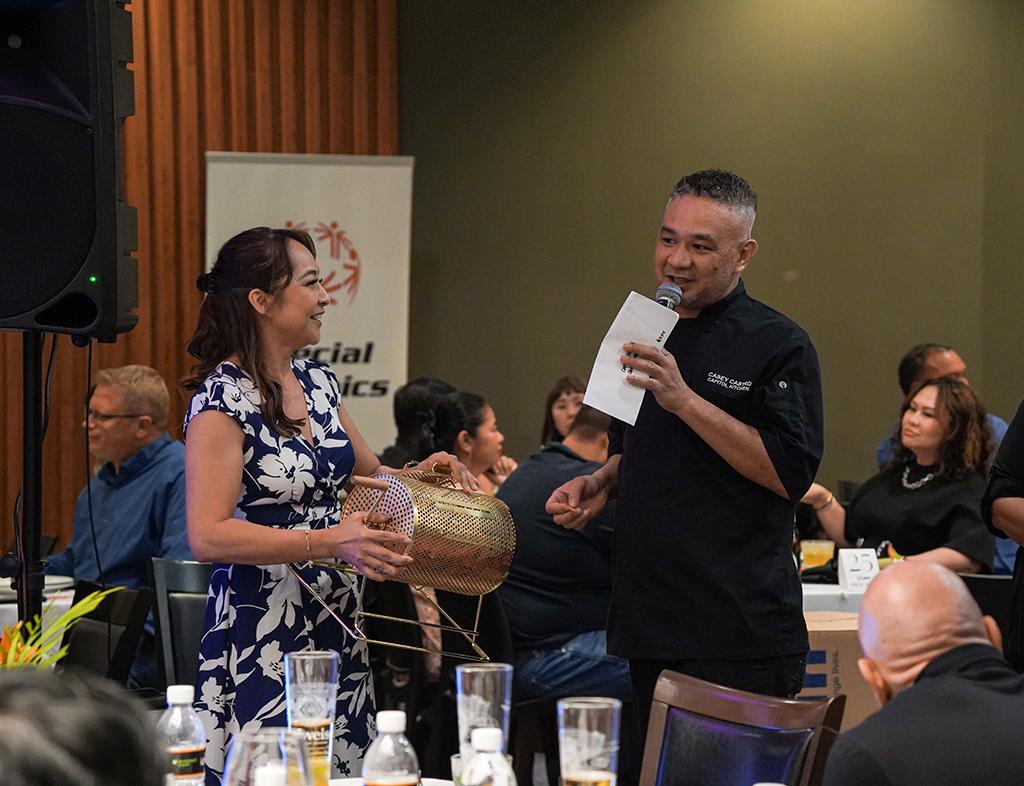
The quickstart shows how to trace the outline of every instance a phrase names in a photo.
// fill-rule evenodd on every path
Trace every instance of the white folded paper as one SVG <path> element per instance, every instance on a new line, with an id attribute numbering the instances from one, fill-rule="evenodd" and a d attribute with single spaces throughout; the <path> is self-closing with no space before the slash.
<path id="1" fill-rule="evenodd" d="M 625 342 L 634 342 L 662 347 L 678 320 L 675 312 L 636 292 L 631 292 L 612 323 L 598 350 L 585 394 L 584 403 L 633 426 L 646 391 L 627 382 L 625 377 L 631 374 L 646 377 L 644 373 L 625 366 L 619 362 Z"/>

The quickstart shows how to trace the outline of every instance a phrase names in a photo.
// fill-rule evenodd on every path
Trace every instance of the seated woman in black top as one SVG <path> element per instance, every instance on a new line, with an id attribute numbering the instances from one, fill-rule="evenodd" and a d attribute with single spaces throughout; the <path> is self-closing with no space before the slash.
<path id="1" fill-rule="evenodd" d="M 986 485 L 984 477 L 993 440 L 984 409 L 968 385 L 952 378 L 940 378 L 927 381 L 904 402 L 897 440 L 899 447 L 887 468 L 864 483 L 847 508 L 835 503 L 834 494 L 819 484 L 813 484 L 802 501 L 812 505 L 825 531 L 840 547 L 855 545 L 873 546 L 889 540 L 896 552 L 908 558 L 935 562 L 957 572 L 989 572 L 993 558 L 993 542 L 980 517 L 980 501 Z"/>

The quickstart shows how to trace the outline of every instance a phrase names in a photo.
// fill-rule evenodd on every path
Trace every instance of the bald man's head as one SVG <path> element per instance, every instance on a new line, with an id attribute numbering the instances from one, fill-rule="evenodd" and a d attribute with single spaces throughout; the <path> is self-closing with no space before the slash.
<path id="1" fill-rule="evenodd" d="M 859 663 L 862 675 L 875 689 L 882 703 L 911 685 L 926 665 L 937 656 L 958 646 L 975 643 L 1002 646 L 998 628 L 991 617 L 984 617 L 961 579 L 949 570 L 934 563 L 910 561 L 898 563 L 884 570 L 869 585 L 860 608 L 859 637 L 865 658 Z"/>

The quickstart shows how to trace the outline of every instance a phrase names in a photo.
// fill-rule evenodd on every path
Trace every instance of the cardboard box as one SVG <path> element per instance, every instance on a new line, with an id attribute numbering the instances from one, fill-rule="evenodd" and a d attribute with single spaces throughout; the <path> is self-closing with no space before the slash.
<path id="1" fill-rule="evenodd" d="M 809 633 L 810 645 L 806 667 L 804 688 L 796 698 L 823 698 L 843 693 L 847 697 L 841 730 L 847 730 L 880 708 L 872 690 L 861 677 L 856 662 L 862 655 L 857 635 L 858 617 L 857 613 L 828 611 L 809 611 L 804 613 Z"/>

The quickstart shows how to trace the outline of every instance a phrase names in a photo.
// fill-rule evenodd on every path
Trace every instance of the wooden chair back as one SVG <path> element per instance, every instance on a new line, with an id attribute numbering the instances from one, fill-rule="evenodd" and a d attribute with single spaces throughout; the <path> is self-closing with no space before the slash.
<path id="1" fill-rule="evenodd" d="M 842 695 L 820 700 L 800 701 L 760 695 L 724 687 L 670 671 L 663 671 L 656 685 L 644 749 L 640 786 L 694 786 L 711 783 L 752 784 L 758 782 L 784 783 L 794 786 L 815 786 L 821 782 L 826 757 L 839 731 L 846 698 Z"/>

